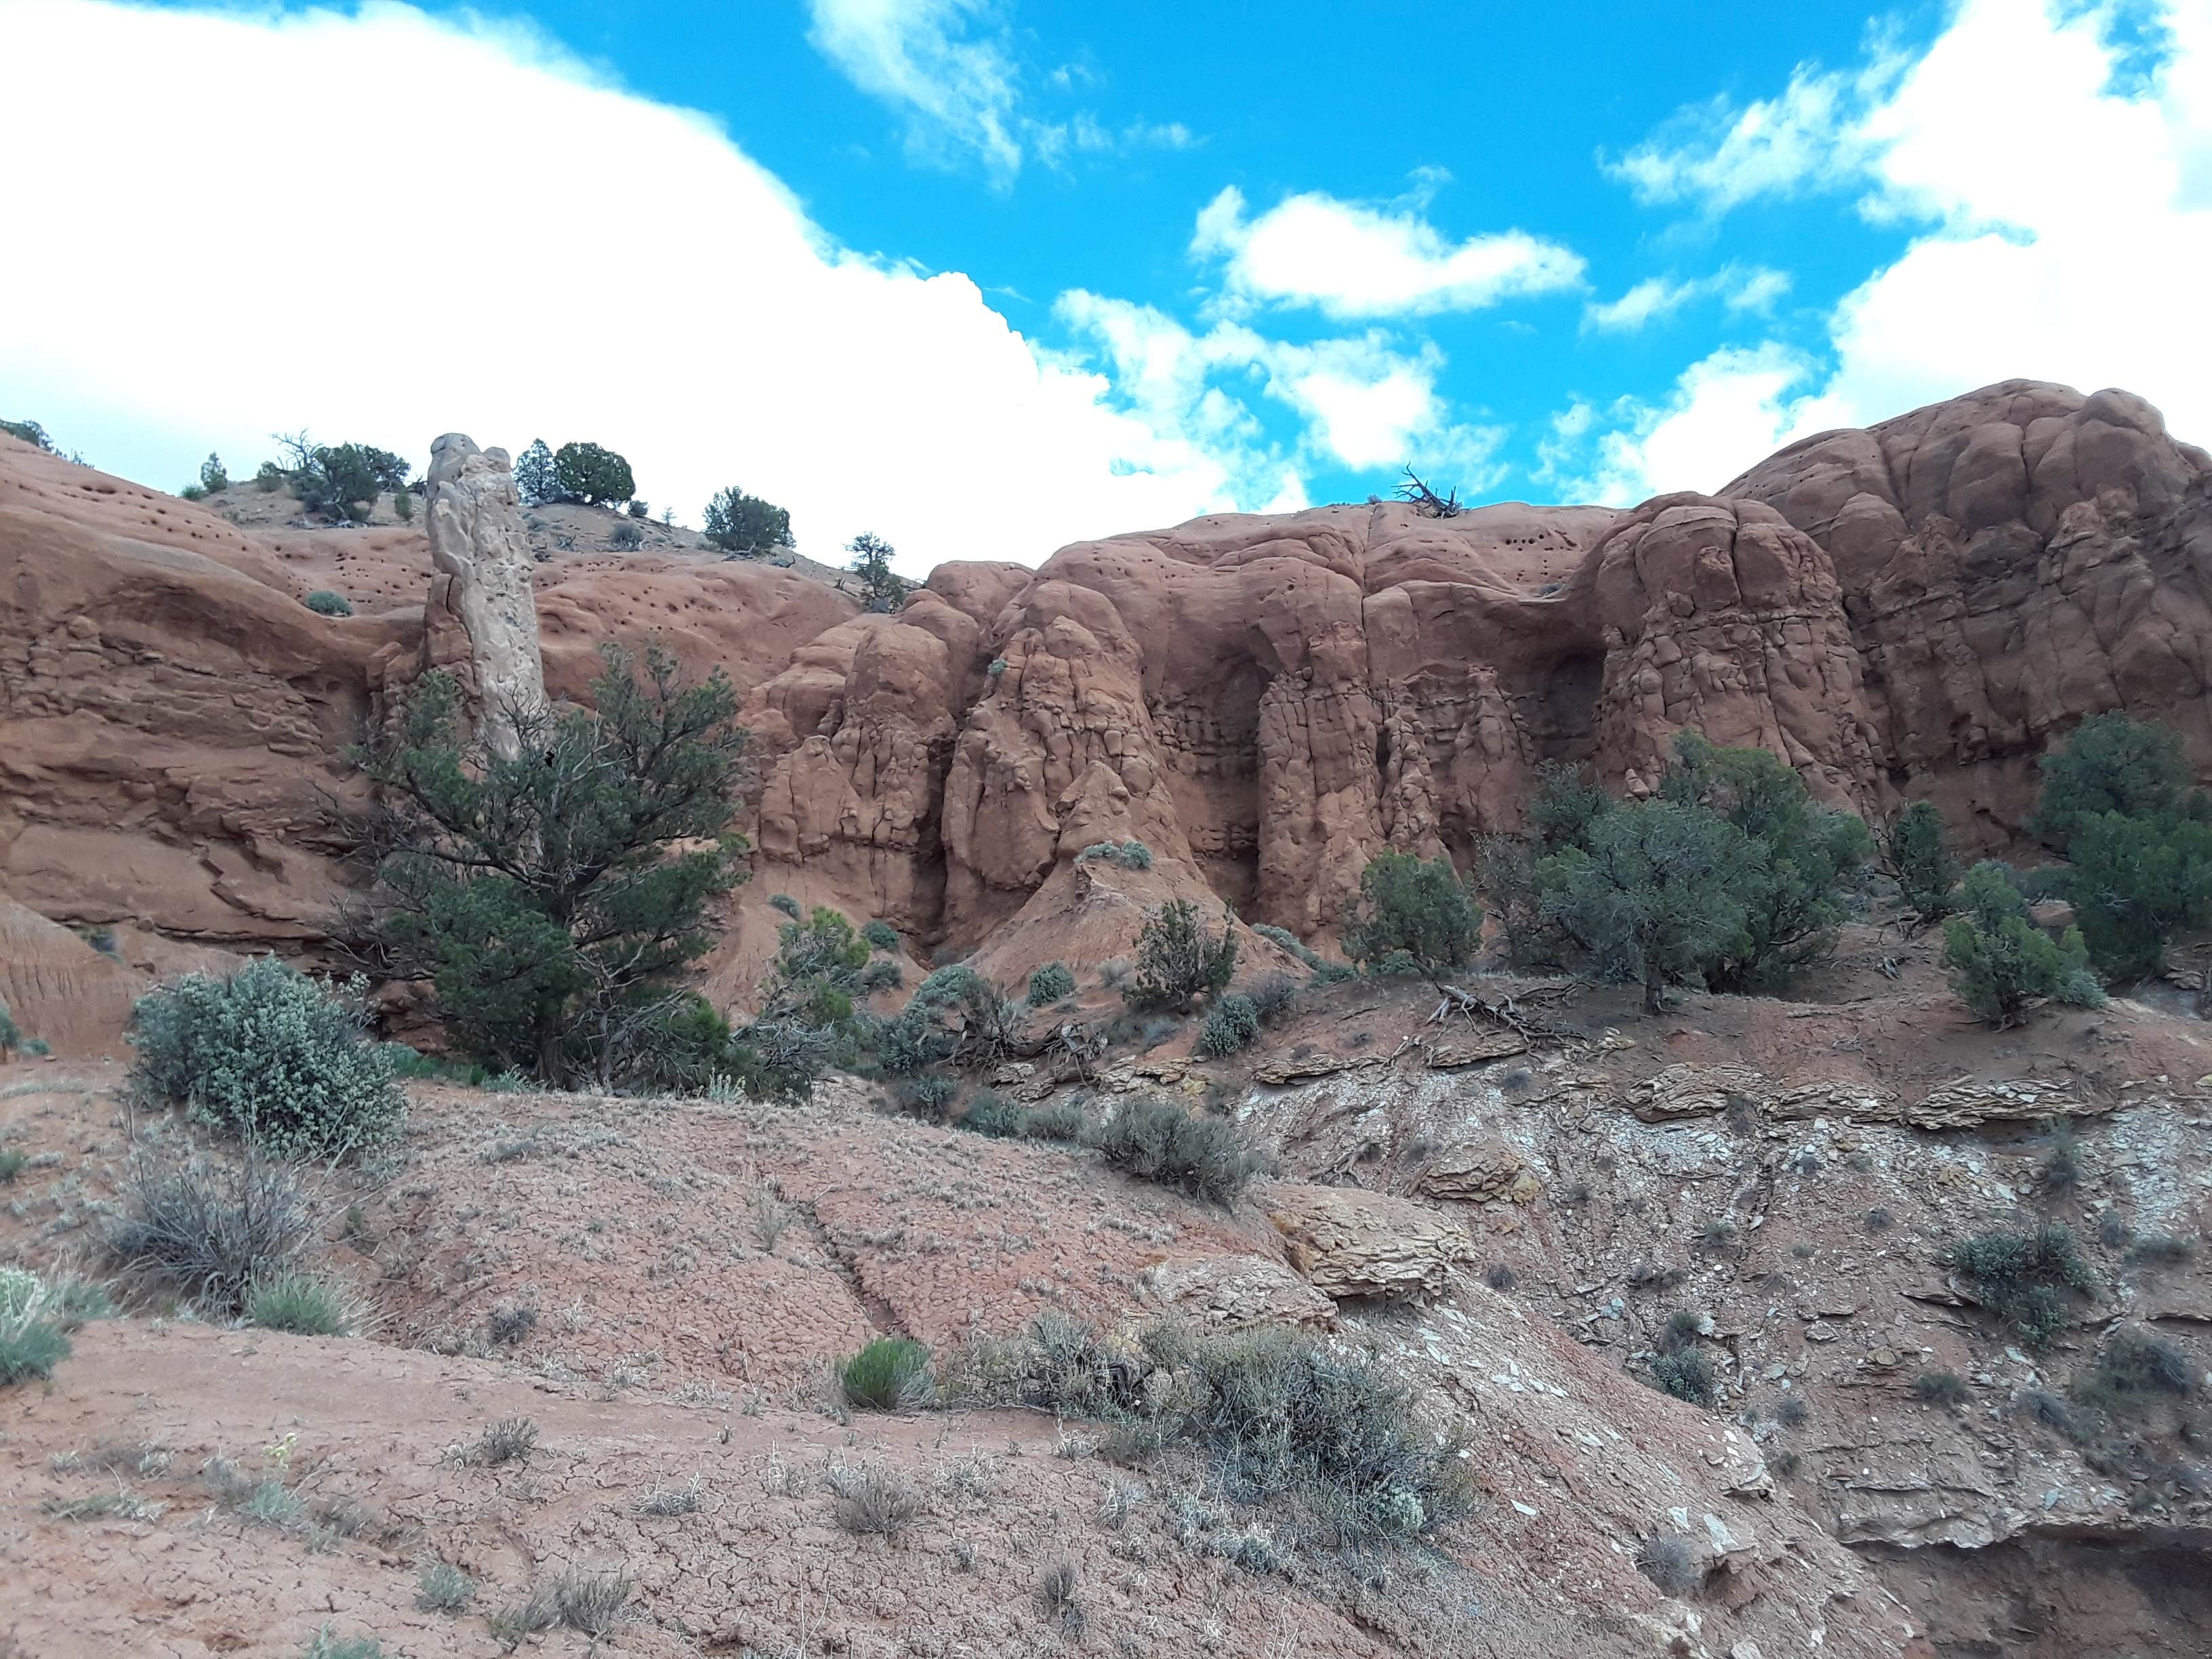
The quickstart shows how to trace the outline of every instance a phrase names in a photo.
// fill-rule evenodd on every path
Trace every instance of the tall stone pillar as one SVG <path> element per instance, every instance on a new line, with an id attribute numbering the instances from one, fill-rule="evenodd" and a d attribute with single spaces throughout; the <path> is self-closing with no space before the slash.
<path id="1" fill-rule="evenodd" d="M 453 671 L 467 692 L 481 736 L 494 751 L 512 759 L 518 750 L 516 714 L 544 706 L 545 693 L 529 550 L 509 457 L 501 449 L 479 450 L 466 435 L 449 433 L 435 440 L 424 497 L 425 521 L 435 572 L 426 608 L 426 653 L 429 665 Z"/>

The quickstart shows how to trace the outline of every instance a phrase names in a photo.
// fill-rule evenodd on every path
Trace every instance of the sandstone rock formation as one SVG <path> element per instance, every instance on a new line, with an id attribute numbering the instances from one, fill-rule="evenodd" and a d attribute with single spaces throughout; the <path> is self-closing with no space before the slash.
<path id="1" fill-rule="evenodd" d="M 893 616 L 859 615 L 852 600 L 804 574 L 702 557 L 543 557 L 533 570 L 550 692 L 580 696 L 602 640 L 663 637 L 692 668 L 729 671 L 755 735 L 757 876 L 745 904 L 779 890 L 891 921 L 923 945 L 977 951 L 1011 972 L 1029 952 L 1009 943 L 1083 914 L 1099 956 L 1126 955 L 1145 904 L 1179 893 L 1316 939 L 1333 930 L 1364 861 L 1383 847 L 1466 859 L 1479 833 L 1516 825 L 1538 763 L 1585 763 L 1615 787 L 1649 787 L 1681 727 L 1784 756 L 1823 799 L 1876 814 L 1911 795 L 1934 798 L 1970 842 L 2008 845 L 2033 799 L 2036 758 L 2081 715 L 2112 706 L 2172 721 L 2212 771 L 2211 463 L 2132 396 L 2014 381 L 1788 449 L 1712 496 L 1671 495 L 1629 510 L 1497 505 L 1436 520 L 1395 502 L 1218 517 L 1063 548 L 1040 568 L 949 563 Z M 337 756 L 375 705 L 424 665 L 520 664 L 530 653 L 507 473 L 457 438 L 434 468 L 429 533 L 440 548 L 428 627 L 402 611 L 238 629 L 301 592 L 299 571 L 352 570 L 381 604 L 433 574 L 429 542 L 401 526 L 252 537 L 211 514 L 0 440 L 3 559 L 58 569 L 0 600 L 0 727 L 45 708 L 56 722 L 0 757 L 24 779 L 0 811 L 0 881 L 48 914 L 75 921 L 147 909 L 183 935 L 312 941 L 331 878 L 303 804 L 343 779 Z M 205 733 L 196 697 L 131 696 L 145 738 L 129 756 L 77 752 L 117 720 L 96 711 L 114 663 L 64 696 L 55 680 L 111 623 L 174 677 L 216 660 L 264 724 L 286 708 L 278 762 L 238 729 Z M 1154 870 L 1121 898 L 1074 882 L 1076 856 L 1106 839 L 1144 842 Z M 717 994 L 738 995 L 774 942 L 767 924 L 739 927 L 710 974 Z M 104 836 L 95 855 L 64 859 L 52 837 L 76 823 Z M 189 786 L 149 784 L 144 755 L 165 753 Z"/>
<path id="2" fill-rule="evenodd" d="M 485 743 L 493 751 L 512 759 L 519 747 L 516 724 L 545 704 L 545 691 L 531 562 L 509 458 L 502 449 L 481 450 L 464 434 L 447 434 L 434 441 L 424 498 L 424 521 L 435 574 L 425 611 L 424 666 L 453 672 L 471 700 Z"/>
<path id="3" fill-rule="evenodd" d="M 1416 1299 L 1437 1294 L 1448 1285 L 1454 1265 L 1473 1257 L 1473 1243 L 1463 1229 L 1404 1199 L 1355 1190 L 1285 1183 L 1272 1189 L 1265 1202 L 1268 1218 L 1281 1236 L 1291 1262 L 1314 1288 L 1334 1298 Z"/>

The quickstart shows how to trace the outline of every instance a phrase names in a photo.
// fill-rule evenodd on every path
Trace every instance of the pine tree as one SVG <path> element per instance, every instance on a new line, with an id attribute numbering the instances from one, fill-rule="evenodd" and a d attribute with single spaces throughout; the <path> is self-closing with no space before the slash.
<path id="1" fill-rule="evenodd" d="M 524 506 L 537 507 L 554 500 L 556 490 L 552 452 L 543 439 L 534 439 L 514 464 L 514 475 L 520 501 Z"/>

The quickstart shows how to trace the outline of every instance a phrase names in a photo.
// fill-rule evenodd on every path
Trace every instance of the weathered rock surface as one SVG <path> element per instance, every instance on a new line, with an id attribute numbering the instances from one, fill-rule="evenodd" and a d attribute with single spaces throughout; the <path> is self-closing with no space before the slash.
<path id="1" fill-rule="evenodd" d="M 545 705 L 545 688 L 530 556 L 509 458 L 502 449 L 481 450 L 465 434 L 448 433 L 434 441 L 423 504 L 424 521 L 435 572 L 426 608 L 423 666 L 452 672 L 471 702 L 483 738 L 493 751 L 511 759 L 518 750 L 517 723 Z"/>
<path id="2" fill-rule="evenodd" d="M 1163 1306 L 1207 1327 L 1234 1329 L 1264 1324 L 1327 1325 L 1335 1322 L 1336 1304 L 1280 1262 L 1259 1256 L 1182 1254 L 1167 1258 L 1146 1268 L 1139 1279 L 1139 1289 Z"/>
<path id="3" fill-rule="evenodd" d="M 40 1038 L 59 1057 L 118 1053 L 139 984 L 128 969 L 72 933 L 0 895 L 0 1006 L 9 1010 L 23 1039 Z"/>
<path id="4" fill-rule="evenodd" d="M 1387 1194 L 1342 1188 L 1283 1184 L 1272 1188 L 1264 1200 L 1268 1219 L 1281 1236 L 1289 1261 L 1315 1289 L 1334 1298 L 1411 1299 L 1437 1295 L 1448 1285 L 1454 1266 L 1472 1257 L 1474 1243 L 1465 1230 L 1419 1205 Z"/>

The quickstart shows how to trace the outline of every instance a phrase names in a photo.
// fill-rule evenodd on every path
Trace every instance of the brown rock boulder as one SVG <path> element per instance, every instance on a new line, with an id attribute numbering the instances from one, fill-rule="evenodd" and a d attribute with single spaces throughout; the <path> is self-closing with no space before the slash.
<path id="1" fill-rule="evenodd" d="M 1288 1260 L 1314 1288 L 1334 1298 L 1423 1299 L 1443 1293 L 1455 1265 L 1474 1255 L 1473 1240 L 1465 1230 L 1407 1200 L 1361 1190 L 1286 1184 L 1271 1188 L 1262 1200 L 1270 1222 L 1282 1237 Z"/>

